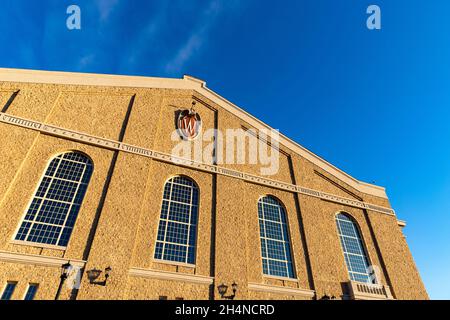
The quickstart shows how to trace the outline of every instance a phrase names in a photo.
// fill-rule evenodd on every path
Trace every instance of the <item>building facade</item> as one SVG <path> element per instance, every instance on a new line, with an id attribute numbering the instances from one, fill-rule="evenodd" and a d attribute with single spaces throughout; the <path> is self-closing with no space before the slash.
<path id="1" fill-rule="evenodd" d="M 235 299 L 424 299 L 428 297 L 402 232 L 405 223 L 399 220 L 390 205 L 384 188 L 359 181 L 282 135 L 271 140 L 257 133 L 269 127 L 206 87 L 204 82 L 186 75 L 183 79 L 151 78 L 0 69 L 0 281 L 0 295 L 5 299 L 121 299 L 228 299 L 236 288 Z M 250 133 L 270 150 L 278 150 L 278 169 L 269 175 L 262 174 L 263 163 L 219 161 L 218 133 L 237 128 Z M 194 143 L 201 147 L 204 154 L 213 154 L 210 160 L 175 157 L 173 151 L 178 145 L 195 154 Z M 212 140 L 196 137 L 215 128 Z M 243 143 L 250 150 L 250 138 Z"/>

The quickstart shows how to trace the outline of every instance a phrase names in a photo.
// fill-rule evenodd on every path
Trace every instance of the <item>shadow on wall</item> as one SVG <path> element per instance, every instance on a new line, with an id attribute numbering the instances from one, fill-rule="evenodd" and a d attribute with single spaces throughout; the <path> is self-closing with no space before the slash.
<path id="1" fill-rule="evenodd" d="M 8 109 L 17 96 L 19 94 L 20 90 L 16 91 L 15 91 L 11 96 L 5 105 L 2 109 L 1 111 L 2 113 L 6 113 Z"/>

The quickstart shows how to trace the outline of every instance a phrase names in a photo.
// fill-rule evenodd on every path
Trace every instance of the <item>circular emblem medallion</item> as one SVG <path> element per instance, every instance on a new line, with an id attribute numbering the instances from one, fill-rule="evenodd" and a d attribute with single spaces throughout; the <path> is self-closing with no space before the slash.
<path id="1" fill-rule="evenodd" d="M 201 130 L 201 119 L 198 113 L 192 109 L 190 110 L 184 110 L 179 113 L 177 124 L 178 130 L 182 137 L 188 140 L 192 140 L 197 137 Z"/>

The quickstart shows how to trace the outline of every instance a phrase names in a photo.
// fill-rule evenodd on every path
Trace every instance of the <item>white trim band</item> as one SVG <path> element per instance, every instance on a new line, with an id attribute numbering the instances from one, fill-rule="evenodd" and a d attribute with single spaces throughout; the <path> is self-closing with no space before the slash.
<path id="1" fill-rule="evenodd" d="M 178 273 L 163 271 L 159 271 L 147 269 L 137 268 L 131 268 L 129 271 L 129 275 L 135 277 L 151 278 L 154 279 L 170 281 L 178 281 L 197 284 L 210 285 L 214 283 L 214 278 L 212 277 L 197 275 Z"/>
<path id="2" fill-rule="evenodd" d="M 307 289 L 294 288 L 286 287 L 275 286 L 271 285 L 254 283 L 248 283 L 248 289 L 254 291 L 261 292 L 265 292 L 284 295 L 288 295 L 301 296 L 311 298 L 313 298 L 315 294 L 315 291 Z"/>
<path id="3" fill-rule="evenodd" d="M 122 151 L 150 158 L 160 161 L 211 173 L 214 173 L 240 179 L 248 182 L 306 195 L 322 199 L 323 200 L 359 208 L 366 209 L 389 215 L 395 216 L 395 212 L 393 209 L 335 195 L 291 184 L 262 177 L 226 168 L 177 157 L 168 154 L 131 145 L 108 139 L 95 136 L 80 132 L 51 125 L 3 113 L 0 113 L 0 122 L 34 130 L 54 136 L 68 139 L 109 149 L 113 150 Z"/>
<path id="4" fill-rule="evenodd" d="M 16 263 L 34 265 L 41 266 L 56 267 L 60 268 L 63 264 L 70 263 L 71 265 L 83 268 L 87 261 L 79 260 L 74 260 L 62 258 L 45 256 L 35 255 L 30 254 L 14 253 L 10 252 L 0 251 L 0 262 Z"/>

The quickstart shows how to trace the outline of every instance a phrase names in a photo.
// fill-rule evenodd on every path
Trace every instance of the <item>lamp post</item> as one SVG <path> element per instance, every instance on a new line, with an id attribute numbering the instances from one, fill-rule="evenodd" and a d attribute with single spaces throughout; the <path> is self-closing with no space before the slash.
<path id="1" fill-rule="evenodd" d="M 69 262 L 67 263 L 62 265 L 61 268 L 60 282 L 55 298 L 55 300 L 59 300 L 59 297 L 63 286 L 68 276 L 70 271 L 72 268 L 71 264 Z"/>

